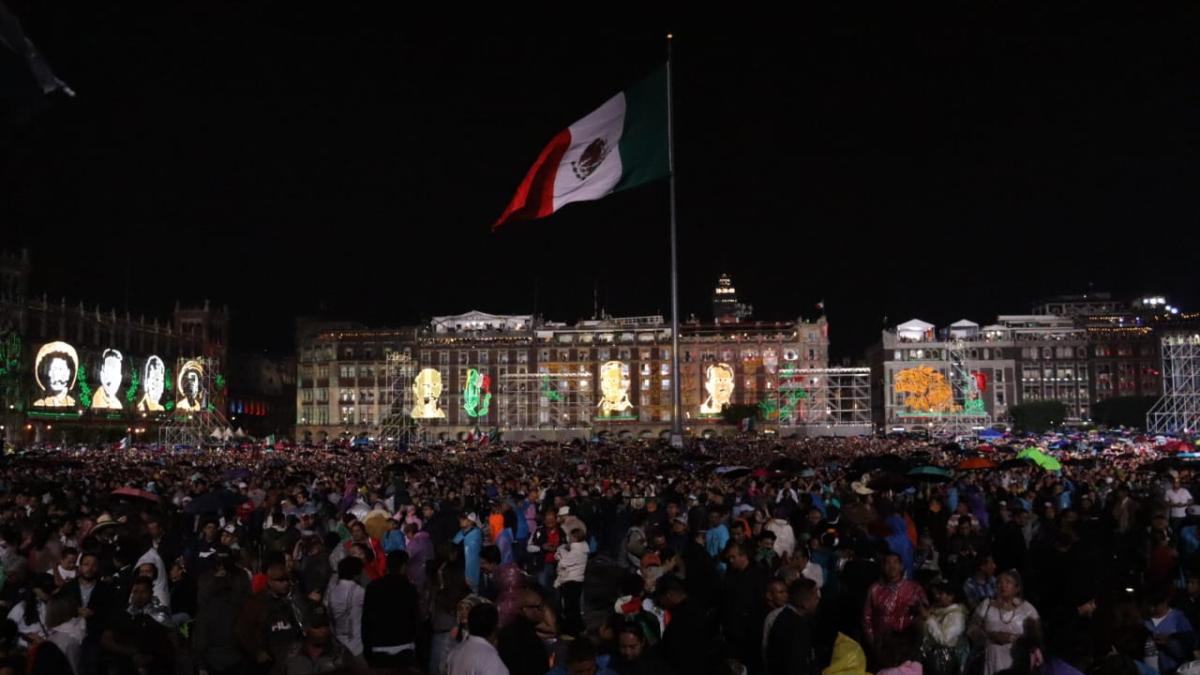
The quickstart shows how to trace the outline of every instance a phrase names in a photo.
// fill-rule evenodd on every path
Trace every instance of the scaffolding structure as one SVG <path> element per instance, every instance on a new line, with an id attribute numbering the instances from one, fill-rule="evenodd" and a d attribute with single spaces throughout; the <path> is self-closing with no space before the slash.
<path id="1" fill-rule="evenodd" d="M 1200 429 L 1200 334 L 1171 333 L 1163 336 L 1161 340 L 1163 395 L 1147 413 L 1146 423 L 1148 432 L 1156 434 L 1173 434 L 1190 433 Z"/>
<path id="2" fill-rule="evenodd" d="M 224 401 L 220 399 L 220 394 L 224 387 L 223 381 L 219 381 L 220 360 L 214 357 L 209 356 L 192 359 L 203 367 L 199 371 L 199 391 L 203 393 L 201 409 L 192 411 L 175 411 L 168 413 L 168 417 L 159 427 L 159 444 L 171 448 L 182 445 L 198 448 L 204 444 L 216 439 L 220 433 L 228 429 L 228 421 L 223 413 Z M 176 373 L 176 377 L 182 377 L 183 373 Z"/>
<path id="3" fill-rule="evenodd" d="M 386 356 L 385 385 L 384 402 L 387 406 L 386 411 L 381 417 L 379 438 L 381 443 L 394 447 L 406 445 L 411 442 L 417 421 L 410 418 L 412 406 L 412 386 L 417 368 L 410 355 L 400 352 L 389 352 Z"/>
<path id="4" fill-rule="evenodd" d="M 499 421 L 501 428 L 513 430 L 534 429 L 555 429 L 574 430 L 591 428 L 594 402 L 592 375 L 587 372 L 572 373 L 524 373 L 499 375 Z"/>
<path id="5" fill-rule="evenodd" d="M 990 426 L 991 418 L 987 411 L 975 377 L 970 371 L 967 365 L 967 348 L 964 340 L 956 340 L 949 343 L 949 347 L 946 351 L 948 378 L 952 391 L 953 410 L 949 413 L 931 418 L 930 434 L 936 436 L 945 436 L 949 437 L 974 433 L 976 429 Z"/>
<path id="6" fill-rule="evenodd" d="M 774 407 L 778 412 L 778 422 L 781 427 L 859 427 L 867 434 L 871 428 L 871 373 L 869 368 L 793 368 L 784 366 L 777 371 L 777 383 L 773 389 Z"/>

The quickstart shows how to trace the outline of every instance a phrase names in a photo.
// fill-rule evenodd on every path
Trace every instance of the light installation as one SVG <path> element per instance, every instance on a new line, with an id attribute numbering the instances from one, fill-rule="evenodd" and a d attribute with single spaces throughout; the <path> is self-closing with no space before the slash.
<path id="1" fill-rule="evenodd" d="M 175 407 L 177 411 L 190 411 L 199 412 L 205 410 L 204 399 L 204 392 L 202 386 L 204 370 L 204 364 L 197 360 L 187 360 L 180 368 L 178 378 L 178 397 Z"/>
<path id="2" fill-rule="evenodd" d="M 164 410 L 161 400 L 167 385 L 167 376 L 165 364 L 159 356 L 150 356 L 146 361 L 143 368 L 143 396 L 137 405 L 137 410 L 144 412 L 160 412 Z M 134 379 L 136 387 L 137 374 L 135 371 Z"/>
<path id="3" fill-rule="evenodd" d="M 90 407 L 93 410 L 122 410 L 119 390 L 123 379 L 122 371 L 124 358 L 120 351 L 112 348 L 103 350 L 99 371 L 100 387 L 93 396 Z"/>
<path id="4" fill-rule="evenodd" d="M 69 394 L 75 388 L 77 375 L 80 370 L 78 355 L 74 347 L 64 342 L 58 341 L 42 345 L 35 358 L 35 380 L 42 392 L 42 397 L 34 401 L 33 407 L 74 407 L 77 401 Z M 85 406 L 90 404 L 90 399 L 84 402 Z"/>
<path id="5" fill-rule="evenodd" d="M 491 383 L 490 376 L 481 373 L 473 368 L 467 371 L 466 382 L 463 392 L 463 407 L 468 416 L 473 418 L 487 416 L 492 395 L 490 387 Z"/>
<path id="6" fill-rule="evenodd" d="M 599 409 L 601 418 L 611 418 L 615 417 L 632 418 L 628 413 L 633 407 L 628 394 L 630 384 L 629 369 L 628 365 L 617 361 L 608 361 L 600 366 L 600 376 L 601 399 L 597 406 Z"/>
<path id="7" fill-rule="evenodd" d="M 727 363 L 717 363 L 707 367 L 705 371 L 705 381 L 704 386 L 707 393 L 707 397 L 700 407 L 699 411 L 701 415 L 719 415 L 730 402 L 735 387 L 733 368 Z"/>
<path id="8" fill-rule="evenodd" d="M 540 391 L 541 395 L 551 402 L 558 402 L 563 400 L 562 394 L 551 384 L 550 375 L 544 374 L 541 378 Z"/>
<path id="9" fill-rule="evenodd" d="M 415 402 L 410 416 L 414 419 L 445 419 L 445 412 L 440 409 L 439 400 L 442 390 L 442 380 L 440 372 L 435 369 L 427 368 L 420 370 L 414 379 L 412 387 Z"/>
<path id="10" fill-rule="evenodd" d="M 950 384 L 942 373 L 927 366 L 919 366 L 899 371 L 895 376 L 894 392 L 904 395 L 904 408 L 910 412 L 920 414 L 937 414 L 954 412 L 953 394 Z"/>

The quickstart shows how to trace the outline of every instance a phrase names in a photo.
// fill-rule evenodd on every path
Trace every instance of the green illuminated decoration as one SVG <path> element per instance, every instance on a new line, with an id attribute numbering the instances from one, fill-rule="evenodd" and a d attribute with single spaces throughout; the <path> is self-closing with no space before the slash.
<path id="1" fill-rule="evenodd" d="M 217 391 L 223 391 L 225 388 L 225 379 L 223 375 L 219 373 L 214 376 L 214 380 Z"/>
<path id="2" fill-rule="evenodd" d="M 466 382 L 463 392 L 463 407 L 469 417 L 480 417 L 487 416 L 492 395 L 490 391 L 490 377 L 485 374 L 480 374 L 478 370 L 472 368 L 467 371 Z"/>
<path id="3" fill-rule="evenodd" d="M 125 395 L 127 402 L 132 404 L 136 396 L 140 382 L 140 377 L 137 369 L 135 367 L 131 372 L 132 374 L 129 388 L 126 390 Z"/>
<path id="4" fill-rule="evenodd" d="M 211 413 L 215 412 L 216 408 L 214 404 L 210 402 L 210 403 L 207 404 L 207 411 Z"/>
<path id="5" fill-rule="evenodd" d="M 86 368 L 84 364 L 80 363 L 77 369 L 77 378 L 80 395 L 79 396 L 80 403 L 86 408 L 90 407 L 92 402 L 92 389 L 87 380 L 86 373 Z"/>
<path id="6" fill-rule="evenodd" d="M 541 394 L 550 401 L 555 402 L 563 401 L 562 396 L 557 390 L 551 388 L 550 379 L 549 375 L 543 375 L 541 385 Z"/>
<path id="7" fill-rule="evenodd" d="M 963 412 L 970 414 L 983 415 L 986 414 L 983 399 L 977 398 L 965 402 L 963 406 Z"/>
<path id="8" fill-rule="evenodd" d="M 0 339 L 0 378 L 9 374 L 15 374 L 20 365 L 21 343 L 19 336 L 14 332 L 9 332 L 6 336 Z"/>
<path id="9" fill-rule="evenodd" d="M 167 411 L 171 411 L 174 409 L 175 405 L 174 401 L 167 401 L 164 405 L 165 410 Z"/>

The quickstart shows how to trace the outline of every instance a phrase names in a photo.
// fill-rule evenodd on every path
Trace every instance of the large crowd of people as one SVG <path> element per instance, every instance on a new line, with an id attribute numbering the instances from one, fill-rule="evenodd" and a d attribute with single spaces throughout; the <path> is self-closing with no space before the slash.
<path id="1" fill-rule="evenodd" d="M 1188 446 L 1160 439 L 1096 434 L 943 444 L 913 438 L 781 439 L 758 436 L 693 441 L 682 451 L 646 441 L 451 445 L 408 449 L 248 447 L 204 450 L 33 448 L 0 459 L 0 671 L 17 675 L 419 673 L 459 675 L 635 674 L 1014 675 L 1186 675 L 1197 671 L 1195 630 L 1200 617 L 1200 538 Z M 1038 444 L 1052 462 L 1018 460 L 1016 451 Z"/>

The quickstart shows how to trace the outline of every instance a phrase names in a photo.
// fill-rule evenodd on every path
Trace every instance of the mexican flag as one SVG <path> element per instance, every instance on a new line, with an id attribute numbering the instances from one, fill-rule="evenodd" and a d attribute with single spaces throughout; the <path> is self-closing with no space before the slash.
<path id="1" fill-rule="evenodd" d="M 493 231 L 504 223 L 546 217 L 572 202 L 593 200 L 664 177 L 669 174 L 668 141 L 667 81 L 665 64 L 646 78 L 614 96 L 594 111 L 557 134 L 543 150 L 519 186 L 513 199 L 493 226 Z"/>

